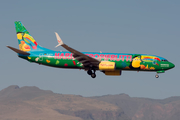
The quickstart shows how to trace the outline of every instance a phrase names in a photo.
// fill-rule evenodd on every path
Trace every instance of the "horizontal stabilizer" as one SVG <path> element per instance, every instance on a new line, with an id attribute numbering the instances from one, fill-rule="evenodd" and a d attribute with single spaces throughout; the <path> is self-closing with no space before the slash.
<path id="1" fill-rule="evenodd" d="M 25 52 L 21 50 L 14 48 L 10 46 L 6 46 L 15 52 L 21 54 L 26 55 L 30 55 L 30 53 Z"/>

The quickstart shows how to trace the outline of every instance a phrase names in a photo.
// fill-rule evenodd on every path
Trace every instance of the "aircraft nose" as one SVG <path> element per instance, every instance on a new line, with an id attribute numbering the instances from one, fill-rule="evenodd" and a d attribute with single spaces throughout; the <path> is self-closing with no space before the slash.
<path id="1" fill-rule="evenodd" d="M 174 68 L 176 66 L 172 63 L 170 63 L 169 66 L 170 68 Z"/>

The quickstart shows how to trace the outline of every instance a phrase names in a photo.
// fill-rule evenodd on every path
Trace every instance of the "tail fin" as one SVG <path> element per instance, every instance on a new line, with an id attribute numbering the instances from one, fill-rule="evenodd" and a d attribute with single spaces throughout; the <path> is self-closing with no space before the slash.
<path id="1" fill-rule="evenodd" d="M 20 21 L 15 21 L 15 25 L 17 37 L 19 45 L 19 49 L 26 52 L 35 51 L 43 51 L 44 49 L 44 48 L 39 46 L 35 40 L 29 33 L 24 26 Z"/>

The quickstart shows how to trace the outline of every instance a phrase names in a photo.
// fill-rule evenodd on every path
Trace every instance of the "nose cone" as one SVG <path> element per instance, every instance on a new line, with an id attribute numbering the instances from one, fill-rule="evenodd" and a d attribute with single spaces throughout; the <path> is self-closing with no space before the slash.
<path id="1" fill-rule="evenodd" d="M 172 63 L 169 63 L 169 68 L 171 69 L 175 67 L 176 66 Z"/>

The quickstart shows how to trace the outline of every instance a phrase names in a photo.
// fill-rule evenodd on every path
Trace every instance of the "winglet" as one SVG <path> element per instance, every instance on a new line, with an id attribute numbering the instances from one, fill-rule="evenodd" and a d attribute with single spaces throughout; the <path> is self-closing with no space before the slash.
<path id="1" fill-rule="evenodd" d="M 59 46 L 64 44 L 62 40 L 58 34 L 58 33 L 55 32 L 56 38 L 57 38 L 57 42 L 60 43 L 56 46 L 55 47 L 55 48 Z"/>

